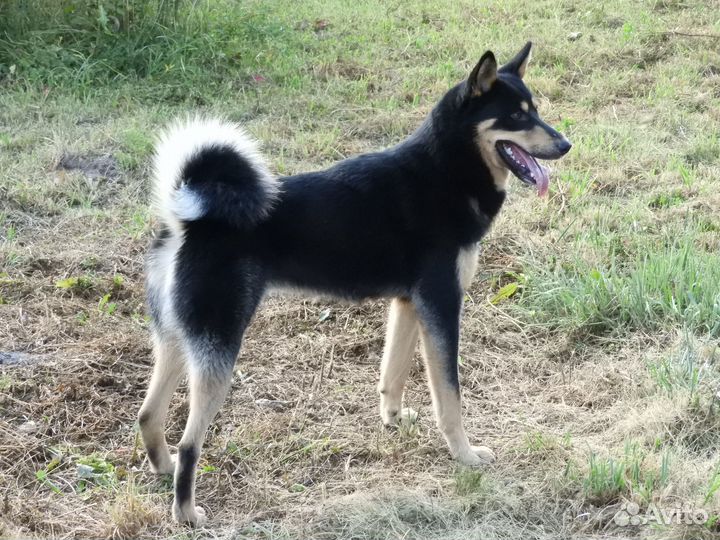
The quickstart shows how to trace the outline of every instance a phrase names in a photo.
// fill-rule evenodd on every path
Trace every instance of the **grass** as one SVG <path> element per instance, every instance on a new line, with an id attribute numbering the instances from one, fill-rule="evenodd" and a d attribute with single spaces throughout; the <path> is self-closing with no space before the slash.
<path id="1" fill-rule="evenodd" d="M 522 307 L 529 312 L 528 316 L 567 330 L 583 329 L 592 334 L 625 333 L 629 330 L 650 330 L 679 326 L 701 334 L 716 337 L 720 336 L 720 255 L 715 251 L 708 251 L 695 245 L 697 234 L 681 232 L 680 236 L 664 239 L 655 237 L 653 244 L 631 247 L 610 245 L 606 260 L 599 264 L 591 263 L 579 256 L 566 261 L 558 261 L 552 266 L 541 269 L 529 278 L 522 301 Z"/>
<path id="2" fill-rule="evenodd" d="M 703 387 L 710 388 L 709 395 L 720 381 L 716 365 L 720 352 L 714 344 L 703 345 L 694 342 L 690 335 L 686 334 L 681 342 L 672 353 L 656 362 L 648 365 L 649 372 L 659 388 L 671 395 L 679 392 L 687 394 L 693 404 L 701 395 L 709 393 L 702 391 Z"/>
<path id="3" fill-rule="evenodd" d="M 720 336 L 720 218 L 718 129 L 720 56 L 715 45 L 720 22 L 707 2 L 664 0 L 598 2 L 377 2 L 174 2 L 126 0 L 49 2 L 11 0 L 0 4 L 0 483 L 0 537 L 336 539 L 575 538 L 711 538 L 718 533 L 720 490 L 717 341 Z M 446 89 L 464 76 L 487 47 L 506 60 L 528 39 L 537 44 L 527 77 L 545 118 L 574 141 L 572 153 L 554 165 L 549 199 L 540 201 L 513 181 L 508 203 L 484 244 L 479 273 L 466 298 L 461 357 L 467 429 L 474 443 L 492 447 L 499 457 L 495 466 L 477 471 L 458 467 L 449 457 L 434 422 L 419 358 L 408 386 L 405 404 L 420 412 L 417 419 L 390 433 L 379 424 L 375 394 L 386 304 L 378 301 L 358 306 L 270 297 L 256 317 L 238 362 L 231 396 L 211 428 L 198 471 L 198 501 L 209 510 L 209 526 L 192 533 L 170 522 L 171 481 L 150 475 L 134 423 L 150 370 L 147 317 L 143 305 L 143 258 L 154 224 L 147 205 L 153 136 L 171 118 L 193 112 L 220 114 L 242 123 L 260 140 L 276 173 L 291 174 L 323 167 L 346 156 L 395 144 L 415 128 Z M 627 502 L 662 508 L 704 508 L 712 516 L 705 525 L 619 527 L 612 517 Z M 179 440 L 186 414 L 184 386 L 173 401 L 167 432 L 172 445 Z"/>
<path id="4" fill-rule="evenodd" d="M 661 462 L 657 469 L 651 469 L 644 465 L 645 454 L 636 444 L 626 443 L 623 457 L 619 459 L 610 458 L 600 458 L 595 454 L 590 454 L 587 475 L 583 480 L 583 486 L 585 493 L 589 500 L 596 504 L 605 505 L 617 501 L 623 497 L 631 500 L 637 498 L 646 503 L 651 502 L 656 492 L 667 485 L 670 477 L 670 459 L 667 453 L 662 455 Z"/>
<path id="5" fill-rule="evenodd" d="M 170 100 L 184 99 L 183 92 L 197 89 L 196 99 L 202 99 L 201 88 L 228 89 L 230 75 L 248 69 L 258 59 L 248 53 L 249 47 L 263 50 L 273 46 L 284 29 L 268 17 L 261 5 L 225 3 L 223 15 L 210 10 L 207 1 L 202 8 L 187 6 L 185 2 L 168 2 L 153 0 L 149 2 L 129 1 L 48 3 L 35 0 L 9 1 L 4 7 L 6 14 L 0 29 L 5 35 L 0 52 L 4 59 L 2 75 L 33 85 L 39 84 L 62 88 L 82 96 L 90 96 L 97 85 L 131 84 L 137 80 L 150 79 L 162 84 L 164 98 Z M 25 53 L 28 47 L 35 51 L 32 56 Z M 183 9 L 172 10 L 175 5 Z"/>

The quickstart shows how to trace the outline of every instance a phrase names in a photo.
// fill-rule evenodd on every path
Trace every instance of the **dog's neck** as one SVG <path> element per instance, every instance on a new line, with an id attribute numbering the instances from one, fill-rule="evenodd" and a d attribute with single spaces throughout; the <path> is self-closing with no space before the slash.
<path id="1" fill-rule="evenodd" d="M 471 208 L 485 215 L 491 221 L 495 218 L 505 200 L 506 194 L 503 183 L 497 181 L 482 157 L 475 140 L 461 140 L 447 133 L 439 119 L 438 108 L 442 106 L 442 101 L 428 116 L 418 128 L 401 146 L 406 146 L 414 152 L 422 152 L 439 174 L 437 176 L 451 188 L 456 188 L 459 196 L 466 199 Z"/>

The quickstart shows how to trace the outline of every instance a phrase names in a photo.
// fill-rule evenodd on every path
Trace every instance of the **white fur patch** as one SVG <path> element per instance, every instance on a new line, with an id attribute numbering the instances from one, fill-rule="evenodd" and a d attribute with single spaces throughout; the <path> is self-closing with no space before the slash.
<path id="1" fill-rule="evenodd" d="M 196 193 L 189 189 L 186 185 L 183 185 L 174 192 L 170 199 L 170 205 L 168 209 L 174 215 L 181 220 L 188 221 L 196 220 L 203 216 L 204 211 L 202 198 Z"/>
<path id="2" fill-rule="evenodd" d="M 174 312 L 172 308 L 171 293 L 174 279 L 174 273 L 176 261 L 176 256 L 182 245 L 182 236 L 176 235 L 171 235 L 159 249 L 152 250 L 149 254 L 147 268 L 148 289 L 154 292 L 157 296 L 158 307 L 163 316 L 165 325 L 172 327 L 175 325 L 175 319 Z"/>
<path id="3" fill-rule="evenodd" d="M 239 125 L 219 119 L 195 117 L 177 121 L 159 135 L 153 162 L 154 169 L 153 202 L 155 209 L 161 220 L 177 233 L 182 233 L 182 220 L 197 219 L 202 216 L 203 208 L 202 201 L 188 190 L 183 191 L 180 185 L 182 171 L 186 164 L 204 148 L 215 146 L 231 147 L 249 162 L 258 175 L 270 201 L 274 200 L 279 190 L 279 184 L 271 174 L 259 151 L 258 145 Z"/>

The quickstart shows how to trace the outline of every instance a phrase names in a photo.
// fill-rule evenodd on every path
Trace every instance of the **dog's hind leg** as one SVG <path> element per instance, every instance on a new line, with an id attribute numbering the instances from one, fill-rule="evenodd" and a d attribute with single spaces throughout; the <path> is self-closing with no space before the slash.
<path id="1" fill-rule="evenodd" d="M 173 394 L 176 389 L 184 371 L 184 360 L 182 356 L 182 352 L 173 338 L 165 336 L 160 332 L 156 332 L 153 337 L 153 351 L 155 362 L 152 376 L 147 394 L 138 415 L 139 424 L 143 441 L 147 452 L 152 471 L 161 474 L 170 474 L 174 473 L 175 465 L 168 449 L 164 431 L 168 408 Z"/>
<path id="2" fill-rule="evenodd" d="M 480 446 L 471 446 L 462 423 L 461 401 L 458 368 L 459 329 L 462 293 L 453 268 L 445 275 L 438 271 L 420 286 L 413 297 L 420 321 L 420 331 L 423 353 L 437 424 L 447 442 L 453 457 L 465 465 L 477 466 L 494 461 L 494 455 L 488 448 Z M 456 287 L 448 289 L 448 283 L 455 283 Z"/>
<path id="3" fill-rule="evenodd" d="M 403 391 L 412 363 L 412 359 L 418 339 L 418 321 L 415 308 L 409 300 L 401 298 L 394 298 L 389 309 L 386 338 L 381 367 L 378 389 L 380 396 L 380 412 L 383 423 L 387 425 L 394 425 L 401 419 L 403 415 L 412 416 L 412 411 L 401 409 Z"/>
<path id="4" fill-rule="evenodd" d="M 175 499 L 173 505 L 173 516 L 178 522 L 198 525 L 205 521 L 205 511 L 200 507 L 195 506 L 195 484 L 196 468 L 208 426 L 216 415 L 225 399 L 231 383 L 237 348 L 218 351 L 212 343 L 193 344 L 193 353 L 189 365 L 189 381 L 190 403 L 189 415 L 184 433 L 178 447 L 178 461 L 175 472 Z"/>
<path id="5" fill-rule="evenodd" d="M 173 505 L 173 516 L 179 522 L 196 525 L 204 521 L 204 510 L 195 506 L 195 484 L 196 468 L 208 426 L 219 410 L 230 387 L 235 361 L 241 346 L 243 335 L 264 292 L 261 268 L 253 261 L 230 258 L 224 247 L 231 243 L 228 238 L 211 228 L 207 230 L 199 226 L 186 233 L 187 251 L 178 258 L 177 288 L 174 307 L 183 336 L 183 347 L 187 356 L 190 405 L 186 427 L 178 447 L 178 454 L 175 472 L 175 499 Z"/>

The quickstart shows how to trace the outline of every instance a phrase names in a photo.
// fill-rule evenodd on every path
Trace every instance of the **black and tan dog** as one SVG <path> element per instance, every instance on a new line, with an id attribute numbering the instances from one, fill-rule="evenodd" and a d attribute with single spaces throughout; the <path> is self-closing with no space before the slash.
<path id="1" fill-rule="evenodd" d="M 381 418 L 388 425 L 402 417 L 401 400 L 414 349 L 420 337 L 438 426 L 447 441 L 452 455 L 466 465 L 479 465 L 495 459 L 489 448 L 471 445 L 462 426 L 457 358 L 463 291 L 469 286 L 477 264 L 477 246 L 503 204 L 509 172 L 544 194 L 548 187 L 548 172 L 534 158 L 557 159 L 570 150 L 569 140 L 542 121 L 523 79 L 532 48 L 529 42 L 513 60 L 498 69 L 494 55 L 486 51 L 467 79 L 447 92 L 425 121 L 407 140 L 388 150 L 347 159 L 324 171 L 282 178 L 272 176 L 254 144 L 238 126 L 216 120 L 192 120 L 176 125 L 163 135 L 155 159 L 154 200 L 162 227 L 150 250 L 147 267 L 147 295 L 153 321 L 155 368 L 138 420 L 153 471 L 175 474 L 174 518 L 195 525 L 204 518 L 204 511 L 194 503 L 195 472 L 206 431 L 225 398 L 244 333 L 265 292 L 274 288 L 301 289 L 347 299 L 392 298 L 379 386 Z M 163 432 L 170 399 L 185 371 L 189 375 L 190 411 L 176 460 L 171 457 Z"/>

